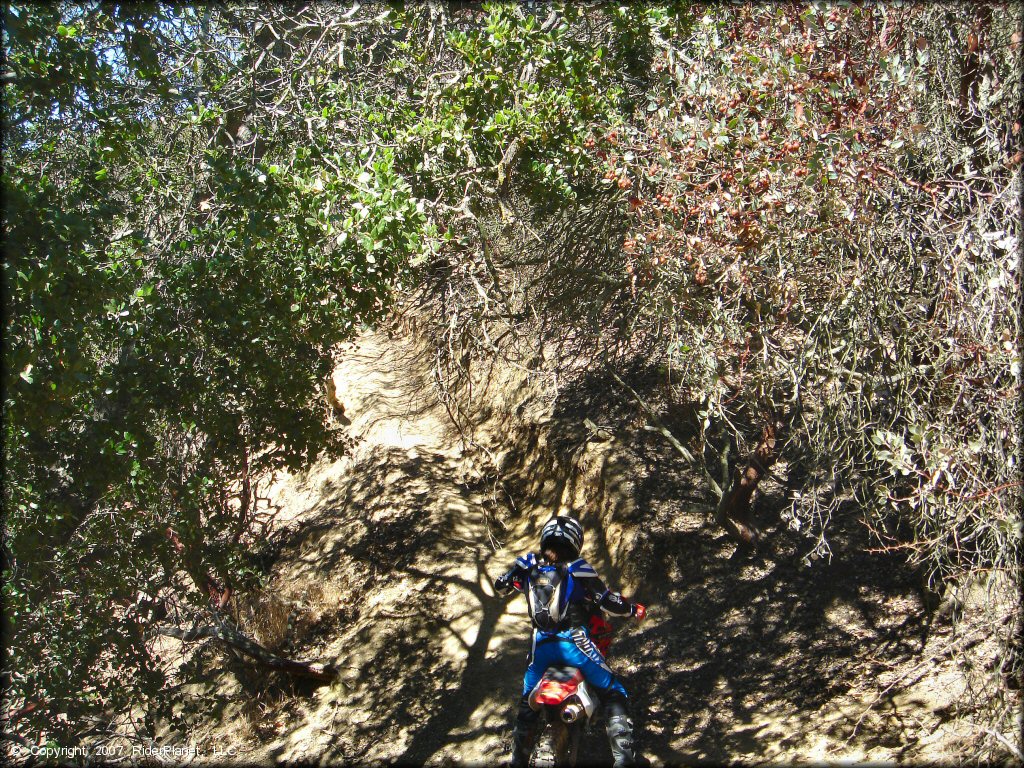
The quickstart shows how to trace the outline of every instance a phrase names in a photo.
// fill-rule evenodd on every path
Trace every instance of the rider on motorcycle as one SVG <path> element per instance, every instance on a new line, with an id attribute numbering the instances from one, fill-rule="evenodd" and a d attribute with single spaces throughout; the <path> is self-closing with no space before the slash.
<path id="1" fill-rule="evenodd" d="M 525 766 L 540 713 L 530 707 L 528 697 L 549 666 L 571 666 L 579 669 L 589 684 L 596 689 L 605 707 L 606 729 L 616 768 L 635 765 L 631 720 L 626 709 L 627 693 L 593 642 L 588 629 L 589 616 L 602 609 L 614 615 L 644 617 L 646 610 L 643 605 L 625 600 L 621 595 L 608 589 L 591 566 L 579 556 L 583 541 L 583 528 L 576 519 L 557 515 L 547 522 L 541 531 L 540 546 L 542 559 L 532 552 L 519 557 L 511 569 L 494 582 L 496 594 L 506 596 L 516 589 L 526 595 L 534 631 L 532 646 L 513 733 L 512 767 Z"/>

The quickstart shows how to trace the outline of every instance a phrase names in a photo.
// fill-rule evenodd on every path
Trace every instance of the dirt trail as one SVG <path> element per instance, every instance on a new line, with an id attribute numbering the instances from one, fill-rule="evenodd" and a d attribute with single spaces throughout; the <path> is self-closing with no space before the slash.
<path id="1" fill-rule="evenodd" d="M 617 419 L 606 402 L 583 391 L 562 393 L 569 411 L 545 415 L 529 441 L 508 455 L 508 423 L 494 420 L 475 435 L 491 452 L 464 443 L 433 392 L 428 352 L 408 337 L 372 333 L 342 350 L 334 381 L 357 441 L 350 454 L 279 482 L 273 495 L 281 511 L 272 581 L 253 611 L 249 629 L 280 653 L 332 662 L 343 670 L 341 682 L 318 689 L 238 671 L 219 677 L 220 720 L 196 731 L 196 740 L 234 749 L 242 763 L 490 765 L 506 760 L 509 727 L 529 645 L 524 601 L 495 599 L 490 581 L 535 540 L 538 525 L 562 503 L 584 511 L 589 530 L 584 553 L 610 581 L 640 588 L 653 613 L 645 624 L 623 626 L 612 659 L 634 696 L 642 749 L 653 764 L 915 762 L 951 759 L 945 723 L 963 685 L 937 631 L 929 640 L 919 601 L 911 587 L 884 574 L 870 558 L 851 555 L 826 568 L 805 569 L 781 526 L 771 552 L 745 563 L 732 561 L 734 546 L 687 505 L 695 490 L 671 470 L 671 454 L 643 437 L 559 434 L 555 425 Z M 598 762 L 609 759 L 602 733 L 592 733 L 583 755 Z M 492 473 L 495 456 L 508 470 L 499 484 Z M 645 537 L 635 531 L 642 512 Z"/>

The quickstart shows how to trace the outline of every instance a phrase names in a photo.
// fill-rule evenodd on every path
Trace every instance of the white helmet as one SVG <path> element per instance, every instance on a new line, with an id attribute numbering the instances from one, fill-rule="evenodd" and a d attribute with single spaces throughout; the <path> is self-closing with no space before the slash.
<path id="1" fill-rule="evenodd" d="M 540 539 L 542 549 L 546 547 L 549 542 L 556 541 L 564 542 L 572 548 L 574 557 L 578 557 L 583 546 L 583 527 L 576 519 L 566 516 L 557 516 L 550 519 L 543 527 Z"/>

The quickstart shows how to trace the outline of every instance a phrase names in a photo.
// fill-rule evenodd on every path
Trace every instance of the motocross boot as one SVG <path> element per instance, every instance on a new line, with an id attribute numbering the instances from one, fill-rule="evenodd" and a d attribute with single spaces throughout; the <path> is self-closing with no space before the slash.
<path id="1" fill-rule="evenodd" d="M 511 768 L 524 768 L 528 765 L 540 712 L 535 711 L 529 706 L 528 697 L 523 696 L 519 703 L 516 719 L 513 728 L 513 737 L 511 763 Z"/>
<path id="2" fill-rule="evenodd" d="M 609 699 L 605 705 L 606 732 L 614 761 L 613 768 L 623 768 L 636 765 L 636 760 L 633 743 L 633 724 L 628 714 L 623 698 L 616 696 Z"/>

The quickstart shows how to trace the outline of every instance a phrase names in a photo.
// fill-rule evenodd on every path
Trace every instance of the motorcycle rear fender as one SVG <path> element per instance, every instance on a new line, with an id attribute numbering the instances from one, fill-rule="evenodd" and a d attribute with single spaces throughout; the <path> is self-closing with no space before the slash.
<path id="1" fill-rule="evenodd" d="M 574 694 L 578 697 L 586 713 L 587 719 L 592 718 L 597 706 L 598 700 L 583 676 L 581 671 L 576 668 L 568 667 L 564 668 L 549 668 L 528 696 L 529 705 L 535 710 L 540 710 L 543 705 L 559 705 L 564 703 Z"/>
<path id="2" fill-rule="evenodd" d="M 529 695 L 529 704 L 533 709 L 538 710 L 544 705 L 557 705 L 561 704 L 574 694 L 578 694 L 581 688 L 585 686 L 585 681 L 582 673 L 579 669 L 572 667 L 549 667 Z"/>
<path id="3" fill-rule="evenodd" d="M 576 693 L 585 710 L 587 718 L 592 718 L 597 705 L 597 699 L 592 693 L 590 687 L 584 679 L 577 688 Z"/>

